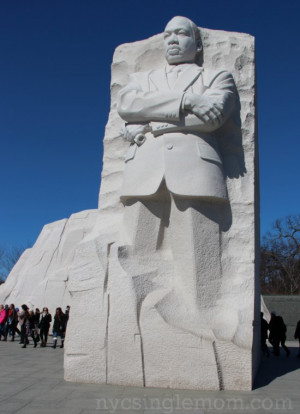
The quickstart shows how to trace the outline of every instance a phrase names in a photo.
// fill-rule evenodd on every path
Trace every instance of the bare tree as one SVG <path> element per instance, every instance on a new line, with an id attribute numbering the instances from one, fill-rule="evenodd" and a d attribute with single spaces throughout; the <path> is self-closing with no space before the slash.
<path id="1" fill-rule="evenodd" d="M 17 262 L 24 251 L 26 249 L 22 246 L 13 246 L 9 248 L 4 246 L 0 246 L 0 284 L 4 282 L 7 277 L 14 266 Z"/>
<path id="2" fill-rule="evenodd" d="M 282 219 L 276 220 L 271 231 L 264 236 L 261 251 L 261 283 L 262 293 L 277 294 L 286 294 L 291 295 L 300 293 L 300 214 L 298 215 L 288 216 Z"/>

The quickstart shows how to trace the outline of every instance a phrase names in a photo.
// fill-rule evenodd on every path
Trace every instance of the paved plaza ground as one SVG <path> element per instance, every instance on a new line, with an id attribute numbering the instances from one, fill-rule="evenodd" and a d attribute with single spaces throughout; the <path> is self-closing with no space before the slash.
<path id="1" fill-rule="evenodd" d="M 279 414 L 300 413 L 300 395 L 299 391 L 300 377 L 300 358 L 297 359 L 298 345 L 295 341 L 287 343 L 291 350 L 291 354 L 288 359 L 281 350 L 281 357 L 263 358 L 256 382 L 254 390 L 250 392 L 209 391 L 194 391 L 150 389 L 107 385 L 71 383 L 63 381 L 63 349 L 52 349 L 50 345 L 46 348 L 34 348 L 30 344 L 26 349 L 22 349 L 18 342 L 6 342 L 0 341 L 1 360 L 0 369 L 0 414 L 98 414 L 104 413 L 163 414 L 176 413 L 205 414 L 228 413 L 233 414 L 246 413 L 266 413 Z"/>

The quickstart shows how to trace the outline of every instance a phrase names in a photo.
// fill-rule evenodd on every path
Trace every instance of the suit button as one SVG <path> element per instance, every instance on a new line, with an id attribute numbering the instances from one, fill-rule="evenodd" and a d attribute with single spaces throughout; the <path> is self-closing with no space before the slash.
<path id="1" fill-rule="evenodd" d="M 167 145 L 167 149 L 171 150 L 173 148 L 173 144 L 169 143 Z"/>

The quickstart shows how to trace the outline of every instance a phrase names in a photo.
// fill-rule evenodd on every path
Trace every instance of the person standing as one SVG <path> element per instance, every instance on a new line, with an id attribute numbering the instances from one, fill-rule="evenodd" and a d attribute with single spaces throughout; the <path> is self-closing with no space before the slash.
<path id="1" fill-rule="evenodd" d="M 50 328 L 50 324 L 52 321 L 52 317 L 50 313 L 48 312 L 48 308 L 44 306 L 39 323 L 40 336 L 41 342 L 40 346 L 42 347 L 46 347 L 47 343 L 49 328 Z"/>
<path id="2" fill-rule="evenodd" d="M 7 317 L 7 313 L 6 310 L 2 304 L 0 306 L 0 339 L 1 341 L 1 336 L 4 336 L 4 339 L 2 340 L 6 341 L 5 336 L 5 326 Z"/>
<path id="3" fill-rule="evenodd" d="M 278 327 L 279 333 L 279 346 L 280 344 L 285 351 L 287 358 L 290 354 L 290 351 L 286 345 L 285 346 L 286 338 L 286 333 L 287 329 L 283 319 L 282 317 L 278 315 L 277 318 Z"/>
<path id="4" fill-rule="evenodd" d="M 70 306 L 68 306 L 70 305 L 66 306 L 65 315 L 65 327 L 67 330 L 68 319 L 69 321 L 70 310 Z"/>
<path id="5" fill-rule="evenodd" d="M 7 330 L 6 335 L 10 333 L 12 338 L 11 341 L 12 343 L 14 340 L 16 330 L 17 320 L 17 313 L 15 309 L 14 304 L 11 304 L 9 307 L 7 319 Z"/>
<path id="6" fill-rule="evenodd" d="M 52 348 L 56 348 L 57 342 L 57 338 L 59 335 L 61 339 L 61 343 L 60 348 L 64 348 L 64 338 L 66 326 L 66 323 L 65 316 L 60 307 L 58 307 L 55 314 L 54 318 L 53 331 L 53 344 Z"/>
<path id="7" fill-rule="evenodd" d="M 38 347 L 37 346 L 37 335 L 35 327 L 36 327 L 35 323 L 36 317 L 35 319 L 35 314 L 32 309 L 31 311 L 30 309 L 29 314 L 27 326 L 27 335 L 29 335 L 32 339 L 34 343 L 34 348 Z"/>
<path id="8" fill-rule="evenodd" d="M 26 348 L 26 345 L 29 344 L 28 338 L 29 326 L 29 309 L 26 304 L 24 304 L 21 306 L 22 310 L 19 314 L 19 322 L 21 329 L 21 339 L 20 344 L 23 344 L 22 348 Z"/>
<path id="9" fill-rule="evenodd" d="M 269 328 L 270 332 L 269 337 L 269 342 L 272 344 L 273 348 L 273 352 L 275 356 L 279 356 L 280 354 L 279 346 L 280 338 L 280 330 L 278 324 L 277 316 L 275 311 L 271 311 L 271 318 L 269 324 Z"/>
<path id="10" fill-rule="evenodd" d="M 299 346 L 298 357 L 300 357 L 300 319 L 297 324 L 294 336 L 295 339 L 298 339 L 299 343 Z"/>
<path id="11" fill-rule="evenodd" d="M 34 317 L 34 321 L 36 337 L 37 342 L 39 342 L 40 338 L 39 331 L 39 324 L 41 312 L 40 312 L 39 308 L 36 308 L 35 310 Z"/>
<path id="12" fill-rule="evenodd" d="M 264 355 L 268 357 L 270 356 L 270 354 L 266 341 L 268 339 L 268 335 L 269 325 L 267 321 L 263 318 L 263 312 L 261 312 L 261 348 Z"/>

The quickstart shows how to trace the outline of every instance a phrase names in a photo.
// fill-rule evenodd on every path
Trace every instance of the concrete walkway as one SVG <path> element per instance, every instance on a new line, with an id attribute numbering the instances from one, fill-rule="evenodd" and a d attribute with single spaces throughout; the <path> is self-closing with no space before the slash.
<path id="1" fill-rule="evenodd" d="M 296 357 L 298 350 L 296 342 L 287 343 L 291 350 L 291 355 L 287 359 L 281 350 L 281 357 L 264 358 L 256 381 L 255 388 L 252 392 L 230 392 L 226 391 L 214 392 L 150 389 L 105 385 L 71 383 L 63 381 L 63 349 L 53 349 L 49 346 L 45 348 L 34 348 L 30 344 L 26 349 L 22 349 L 18 342 L 6 342 L 0 341 L 0 348 L 1 355 L 0 364 L 0 414 L 7 414 L 55 414 L 99 414 L 103 413 L 164 414 L 174 413 L 207 414 L 226 413 L 231 414 L 266 413 L 279 414 L 300 413 L 300 358 Z"/>

